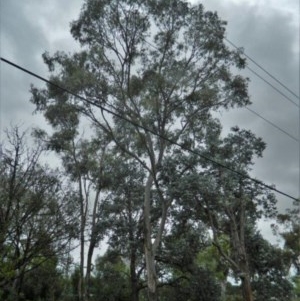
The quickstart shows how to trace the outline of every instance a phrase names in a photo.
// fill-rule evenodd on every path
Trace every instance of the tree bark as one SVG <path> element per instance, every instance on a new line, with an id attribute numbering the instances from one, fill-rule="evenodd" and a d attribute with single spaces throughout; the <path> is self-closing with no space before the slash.
<path id="1" fill-rule="evenodd" d="M 136 273 L 136 259 L 135 252 L 133 251 L 131 252 L 130 265 L 130 272 L 131 290 L 131 301 L 139 301 L 139 300 L 138 281 Z"/>
<path id="2" fill-rule="evenodd" d="M 134 224 L 132 214 L 133 216 L 131 200 L 131 195 L 129 195 L 128 202 L 128 206 L 129 226 L 129 231 L 130 251 L 130 275 L 131 297 L 130 301 L 139 301 L 138 277 L 136 270 L 137 250 L 137 244 L 132 242 L 136 241 L 135 240 L 134 229 Z"/>
<path id="3" fill-rule="evenodd" d="M 240 277 L 242 282 L 242 293 L 244 301 L 253 301 L 253 296 L 250 278 L 249 266 L 248 262 L 247 253 L 245 248 L 244 231 L 245 231 L 244 226 L 245 221 L 244 216 L 245 214 L 244 209 L 244 205 L 242 202 L 241 207 L 239 226 L 238 227 L 234 215 L 231 215 L 231 238 L 236 259 L 241 275 Z M 237 229 L 240 228 L 240 231 Z"/>
<path id="4" fill-rule="evenodd" d="M 244 301 L 254 301 L 252 291 L 251 284 L 250 280 L 249 275 L 246 274 L 243 278 L 242 276 L 242 292 Z"/>
<path id="5" fill-rule="evenodd" d="M 85 300 L 89 300 L 90 296 L 91 277 L 92 263 L 92 259 L 95 247 L 97 243 L 96 223 L 97 217 L 97 210 L 99 202 L 100 193 L 101 189 L 98 189 L 95 197 L 92 216 L 91 233 L 89 248 L 88 247 L 87 262 L 86 274 L 85 285 Z"/>
<path id="6" fill-rule="evenodd" d="M 87 258 L 86 278 L 85 281 L 85 300 L 89 300 L 90 298 L 90 293 L 91 279 L 92 261 L 93 254 L 96 243 L 96 241 L 91 239 L 91 240 L 88 251 Z"/>
<path id="7" fill-rule="evenodd" d="M 150 195 L 152 183 L 153 183 L 153 179 L 151 175 L 149 175 L 145 188 L 144 205 L 144 248 L 146 265 L 147 277 L 148 301 L 158 301 L 157 286 L 157 277 L 155 267 L 155 255 L 153 252 L 153 248 L 151 238 L 151 220 L 150 213 L 151 199 Z"/>
<path id="8" fill-rule="evenodd" d="M 81 219 L 80 232 L 80 269 L 79 273 L 78 290 L 79 301 L 84 301 L 84 251 L 85 233 L 84 235 L 85 227 L 85 218 L 84 201 L 82 191 L 81 177 L 79 177 L 79 183 L 80 203 L 81 201 L 80 208 Z"/>

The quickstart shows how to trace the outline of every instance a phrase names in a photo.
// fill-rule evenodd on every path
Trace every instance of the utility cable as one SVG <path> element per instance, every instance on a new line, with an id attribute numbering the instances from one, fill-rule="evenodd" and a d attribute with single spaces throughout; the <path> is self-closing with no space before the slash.
<path id="1" fill-rule="evenodd" d="M 300 142 L 300 140 L 297 138 L 296 138 L 285 130 L 280 127 L 261 115 L 255 111 L 251 109 L 246 107 L 246 109 L 250 112 L 263 120 L 273 127 L 277 129 L 288 136 L 289 137 L 298 142 Z M 247 68 L 264 81 L 277 91 L 279 93 L 286 98 L 295 105 L 300 108 L 300 106 L 288 97 L 274 86 L 258 74 L 253 70 L 251 68 L 247 67 Z M 144 39 L 143 39 L 148 45 L 157 50 L 159 50 L 156 46 Z"/>
<path id="2" fill-rule="evenodd" d="M 242 50 L 242 54 L 246 57 L 253 63 L 262 70 L 274 80 L 284 88 L 298 99 L 299 99 L 299 96 L 294 92 L 290 89 L 278 79 L 268 71 L 261 65 L 259 64 L 252 58 L 243 51 Z M 242 49 L 237 46 L 227 38 L 225 37 L 224 39 L 232 46 L 238 50 L 239 50 Z M 247 68 L 249 69 L 248 66 Z"/>
<path id="3" fill-rule="evenodd" d="M 266 122 L 280 131 L 291 138 L 292 139 L 297 142 L 300 142 L 300 140 L 289 133 L 283 129 L 267 119 L 255 111 L 247 107 L 244 108 L 249 111 L 265 121 Z"/>
<path id="4" fill-rule="evenodd" d="M 290 102 L 299 108 L 299 105 L 289 97 L 285 94 L 282 92 L 272 84 L 263 77 L 260 75 L 258 73 L 248 66 L 245 67 L 248 69 L 254 74 L 270 86 L 276 91 L 280 94 Z"/>
<path id="5" fill-rule="evenodd" d="M 294 105 L 298 107 L 299 107 L 299 105 L 289 97 L 277 88 L 266 79 L 262 76 L 260 75 L 251 68 L 248 66 L 245 67 L 248 69 L 254 74 L 266 83 L 281 95 Z M 156 46 L 144 39 L 142 40 L 145 42 L 150 46 L 157 50 L 159 50 Z M 292 92 L 293 95 L 299 99 L 299 96 L 298 96 Z M 228 39 L 224 38 L 229 43 L 231 43 Z M 270 76 L 275 79 L 276 79 L 275 77 L 270 74 Z M 285 85 L 281 83 L 279 84 L 283 85 L 285 88 Z M 236 46 L 234 46 L 238 49 L 241 49 Z M 268 75 L 270 73 L 266 71 Z M 289 92 L 291 91 L 287 88 Z M 245 55 L 243 51 L 243 55 Z M 234 45 L 233 42 L 232 44 Z"/>
<path id="6" fill-rule="evenodd" d="M 96 105 L 103 111 L 127 122 L 162 139 L 168 142 L 173 145 L 177 146 L 184 150 L 194 154 L 212 163 L 217 166 L 221 167 L 230 171 L 234 173 L 243 178 L 248 179 L 253 182 L 261 186 L 276 192 L 293 200 L 298 201 L 298 199 L 276 188 L 250 176 L 234 169 L 219 162 L 187 147 L 183 144 L 181 144 L 160 134 L 156 133 L 156 132 L 137 123 L 121 115 L 106 108 L 99 104 Z M 38 79 L 63 91 L 92 105 L 95 105 L 95 103 L 82 96 L 75 93 L 67 89 L 60 86 L 49 80 L 45 78 L 6 59 L 0 56 L 1 61 L 2 61 Z"/>

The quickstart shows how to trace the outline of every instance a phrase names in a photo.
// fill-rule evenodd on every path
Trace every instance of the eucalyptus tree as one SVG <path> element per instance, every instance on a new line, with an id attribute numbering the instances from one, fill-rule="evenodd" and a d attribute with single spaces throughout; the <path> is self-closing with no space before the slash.
<path id="1" fill-rule="evenodd" d="M 85 117 L 97 127 L 102 129 L 114 142 L 117 147 L 137 161 L 148 172 L 144 181 L 143 220 L 144 250 L 147 275 L 149 300 L 157 300 L 157 277 L 155 269 L 155 256 L 162 239 L 169 208 L 173 200 L 166 197 L 158 179 L 166 155 L 178 149 L 171 141 L 192 148 L 202 143 L 208 129 L 213 121 L 211 111 L 223 108 L 227 109 L 246 105 L 250 103 L 247 91 L 247 80 L 238 75 L 232 74 L 232 67 L 243 68 L 246 62 L 240 58 L 239 51 L 231 51 L 224 45 L 225 23 L 219 19 L 216 13 L 206 12 L 201 4 L 193 6 L 186 1 L 176 0 L 147 1 L 117 0 L 104 1 L 86 0 L 78 19 L 71 24 L 71 34 L 82 45 L 82 50 L 73 54 L 58 52 L 51 56 L 46 52 L 42 57 L 52 73 L 50 80 L 81 96 L 79 98 L 60 89 L 56 86 L 48 85 L 46 89 L 38 89 L 32 86 L 32 102 L 36 104 L 37 111 L 43 112 L 46 118 L 55 111 L 62 117 L 61 124 L 67 126 L 70 120 Z M 151 201 L 154 186 L 158 196 L 160 205 L 160 223 L 158 231 L 153 231 Z M 55 128 L 57 118 L 49 121 Z"/>
<path id="2" fill-rule="evenodd" d="M 103 238 L 106 231 L 102 214 L 104 204 L 107 198 L 106 192 L 111 184 L 113 172 L 112 167 L 113 161 L 110 153 L 109 140 L 98 130 L 96 135 L 87 139 L 80 138 L 77 128 L 78 119 L 62 115 L 54 110 L 47 116 L 52 123 L 55 123 L 55 131 L 51 136 L 47 135 L 43 130 L 36 130 L 35 135 L 40 139 L 44 141 L 48 148 L 57 152 L 60 156 L 65 173 L 69 178 L 77 193 L 77 202 L 74 204 L 79 212 L 79 218 L 80 222 L 78 238 L 80 242 L 80 263 L 78 283 L 78 293 L 80 300 L 88 300 L 90 296 L 90 290 L 91 274 L 93 262 L 93 256 L 95 249 Z M 68 123 L 67 127 L 64 122 Z"/>
<path id="3" fill-rule="evenodd" d="M 201 154 L 206 155 L 210 154 L 220 162 L 222 166 L 200 159 L 193 155 L 184 155 L 180 154 L 169 160 L 175 164 L 169 164 L 163 176 L 164 181 L 168 181 L 169 193 L 175 196 L 179 205 L 183 207 L 188 202 L 190 206 L 184 209 L 187 220 L 199 219 L 211 229 L 214 246 L 232 271 L 234 276 L 241 280 L 244 300 L 253 301 L 253 294 L 251 284 L 252 275 L 249 264 L 250 256 L 256 256 L 248 251 L 251 249 L 246 247 L 249 236 L 255 229 L 258 220 L 263 217 L 272 218 L 276 217 L 276 199 L 269 189 L 264 187 L 248 178 L 251 167 L 254 163 L 255 157 L 261 157 L 266 144 L 249 131 L 234 127 L 227 137 L 221 138 L 218 134 L 220 127 L 216 125 L 207 138 L 206 148 Z M 235 170 L 240 174 L 234 173 L 223 166 L 227 166 Z M 179 183 L 178 177 L 182 173 Z"/>
<path id="4" fill-rule="evenodd" d="M 208 268 L 208 265 L 212 265 L 212 256 L 205 258 L 200 256 L 210 245 L 210 240 L 207 227 L 200 221 L 182 216 L 185 210 L 177 210 L 172 207 L 172 219 L 175 219 L 173 223 L 168 223 L 168 230 L 160 247 L 159 252 L 156 257 L 157 261 L 157 271 L 159 278 L 159 289 L 161 300 L 179 300 L 216 301 L 221 300 L 221 286 L 215 270 Z"/>
<path id="5" fill-rule="evenodd" d="M 140 290 L 145 288 L 145 284 L 142 278 L 145 267 L 143 255 L 143 212 L 142 208 L 143 202 L 143 184 L 145 176 L 144 169 L 128 156 L 121 156 L 116 154 L 114 160 L 114 177 L 111 184 L 109 194 L 102 213 L 105 217 L 105 224 L 109 225 L 107 233 L 109 249 L 122 258 L 128 264 L 129 270 L 129 274 L 128 278 L 130 283 L 130 300 L 135 301 L 139 301 L 139 294 Z M 153 219 L 153 224 L 156 222 Z"/>
<path id="6" fill-rule="evenodd" d="M 247 238 L 245 243 L 248 256 L 250 275 L 251 273 L 251 285 L 253 289 L 255 297 L 255 300 L 259 301 L 276 299 L 277 301 L 292 300 L 293 288 L 289 273 L 290 263 L 290 255 L 288 251 L 273 245 L 265 239 L 262 236 L 258 231 L 254 231 L 251 233 L 248 232 L 246 236 Z"/>
<path id="7" fill-rule="evenodd" d="M 58 267 L 58 258 L 53 257 L 39 265 L 33 270 L 29 271 L 24 279 L 22 290 L 22 294 L 23 300 L 33 301 L 40 300 L 50 300 L 57 301 L 62 300 L 63 290 L 63 280 L 62 274 Z"/>
<path id="8" fill-rule="evenodd" d="M 131 301 L 130 287 L 130 283 L 129 279 L 130 277 L 130 273 L 128 267 L 121 256 L 117 253 L 109 249 L 108 249 L 104 255 L 96 258 L 95 266 L 94 287 L 93 287 L 95 299 L 94 300 L 104 301 L 109 300 L 118 300 Z"/>
<path id="9" fill-rule="evenodd" d="M 297 277 L 300 277 L 300 224 L 299 220 L 300 212 L 300 200 L 295 201 L 292 207 L 286 210 L 286 213 L 282 214 L 278 214 L 277 219 L 278 223 L 283 226 L 283 230 L 279 232 L 279 229 L 276 229 L 284 240 L 284 248 L 290 253 L 291 259 L 291 265 L 295 268 Z"/>
<path id="10" fill-rule="evenodd" d="M 3 293 L 2 299 L 18 300 L 23 289 L 26 275 L 37 269 L 41 266 L 45 266 L 49 262 L 60 261 L 67 251 L 67 247 L 76 234 L 76 212 L 71 202 L 74 198 L 73 190 L 67 187 L 67 183 L 59 172 L 41 164 L 40 157 L 45 150 L 44 145 L 40 143 L 31 148 L 26 142 L 26 134 L 16 127 L 7 132 L 7 138 L 0 166 L 0 254 L 1 258 L 0 269 L 0 289 Z"/>
<path id="11" fill-rule="evenodd" d="M 263 187 L 257 183 L 245 178 L 231 174 L 222 168 L 214 167 L 211 170 L 210 189 L 214 189 L 214 191 L 209 191 L 202 186 L 203 192 L 203 204 L 202 209 L 206 209 L 208 219 L 214 235 L 214 242 L 221 254 L 230 264 L 236 275 L 241 279 L 242 285 L 243 296 L 245 300 L 253 300 L 251 284 L 251 274 L 249 268 L 249 255 L 246 249 L 247 234 L 261 217 L 275 217 L 276 211 L 276 199 L 269 189 Z M 266 144 L 260 138 L 256 138 L 250 131 L 242 130 L 238 128 L 232 128 L 233 132 L 226 137 L 223 142 L 218 148 L 213 144 L 209 151 L 215 148 L 215 156 L 223 157 L 221 161 L 230 166 L 244 175 L 248 175 L 254 162 L 255 157 L 261 157 Z M 222 234 L 228 234 L 231 248 L 231 255 L 224 253 L 219 244 L 217 238 Z M 216 199 L 213 205 L 211 201 L 211 198 Z"/>

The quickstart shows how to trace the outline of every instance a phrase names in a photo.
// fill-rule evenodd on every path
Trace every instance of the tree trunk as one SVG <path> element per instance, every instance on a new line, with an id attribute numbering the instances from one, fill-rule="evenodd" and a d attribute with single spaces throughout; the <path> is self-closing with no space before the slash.
<path id="1" fill-rule="evenodd" d="M 251 284 L 250 277 L 249 266 L 245 244 L 245 222 L 246 224 L 245 215 L 245 203 L 243 199 L 241 201 L 239 211 L 239 220 L 237 221 L 233 213 L 229 213 L 231 221 L 231 238 L 235 255 L 236 260 L 240 271 L 242 275 L 240 276 L 242 283 L 242 293 L 244 301 L 253 301 L 253 297 Z M 242 196 L 242 192 L 240 189 L 240 193 Z"/>
<path id="2" fill-rule="evenodd" d="M 252 301 L 254 300 L 253 297 L 251 285 L 249 275 L 244 275 L 246 276 L 242 277 L 242 292 L 244 301 Z"/>
<path id="3" fill-rule="evenodd" d="M 97 211 L 101 189 L 99 188 L 97 191 L 94 202 L 92 217 L 91 232 L 90 242 L 88 250 L 87 259 L 86 277 L 85 282 L 85 300 L 89 300 L 90 296 L 91 277 L 92 263 L 92 259 L 95 247 L 97 243 L 97 236 L 96 229 Z"/>
<path id="4" fill-rule="evenodd" d="M 139 301 L 139 296 L 138 287 L 138 281 L 136 273 L 136 263 L 135 252 L 131 252 L 130 265 L 130 272 L 131 290 L 131 301 Z"/>
<path id="5" fill-rule="evenodd" d="M 157 284 L 157 279 L 155 267 L 155 262 L 153 254 L 151 248 L 150 251 L 146 245 L 145 248 L 145 258 L 146 262 L 147 278 L 148 298 L 149 301 L 158 301 Z"/>
<path id="6" fill-rule="evenodd" d="M 151 238 L 151 224 L 150 209 L 151 201 L 150 194 L 151 188 L 153 181 L 152 175 L 149 175 L 145 188 L 144 207 L 144 248 L 146 265 L 147 277 L 148 301 L 158 301 L 157 286 L 157 279 L 155 267 L 155 255 L 153 252 L 153 248 Z"/>
<path id="7" fill-rule="evenodd" d="M 130 251 L 130 276 L 131 296 L 131 301 L 139 301 L 138 278 L 136 270 L 136 262 L 137 244 L 132 242 L 136 241 L 135 240 L 133 226 L 134 228 L 134 225 L 132 216 L 131 195 L 128 201 L 129 221 L 129 231 Z"/>
<path id="8" fill-rule="evenodd" d="M 242 259 L 241 266 L 244 273 L 244 277 L 242 279 L 242 285 L 243 297 L 245 301 L 253 301 L 252 287 L 251 285 L 249 268 L 249 264 L 247 256 L 247 254 L 245 246 L 245 226 L 246 222 L 245 215 L 246 214 L 245 201 L 242 197 L 241 199 L 240 210 L 240 217 L 239 224 L 240 232 L 239 230 L 240 246 L 240 258 Z M 240 186 L 240 196 L 243 193 L 241 185 Z"/>
<path id="9" fill-rule="evenodd" d="M 81 219 L 80 232 L 80 269 L 79 274 L 78 291 L 79 301 L 84 301 L 84 252 L 85 232 L 84 234 L 85 228 L 85 218 L 84 201 L 83 197 L 82 192 L 81 178 L 79 176 L 79 183 L 80 203 L 81 201 L 80 208 Z"/>
<path id="10" fill-rule="evenodd" d="M 226 290 L 227 286 L 226 288 L 227 284 L 227 279 L 223 280 L 220 281 L 221 293 L 221 300 L 225 300 L 226 296 L 226 292 L 227 288 Z"/>
<path id="11" fill-rule="evenodd" d="M 91 239 L 91 240 L 88 251 L 87 258 L 86 276 L 85 287 L 85 300 L 89 300 L 90 298 L 90 293 L 91 279 L 92 261 L 93 254 L 96 243 L 94 239 Z"/>

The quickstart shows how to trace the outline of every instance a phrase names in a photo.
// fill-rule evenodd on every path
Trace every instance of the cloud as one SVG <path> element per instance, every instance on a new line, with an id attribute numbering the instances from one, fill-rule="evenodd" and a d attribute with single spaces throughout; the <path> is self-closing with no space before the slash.
<path id="1" fill-rule="evenodd" d="M 81 1 L 73 1 L 69 0 L 61 1 L 42 1 L 38 2 L 33 0 L 25 1 L 12 0 L 1 2 L 1 31 L 1 56 L 43 76 L 47 76 L 47 69 L 43 62 L 41 55 L 44 51 L 48 50 L 53 52 L 57 50 L 64 50 L 69 51 L 75 48 L 75 44 L 69 32 L 69 22 L 78 15 L 80 9 Z M 31 82 L 37 86 L 42 87 L 44 84 L 30 76 L 1 62 L 1 89 L 0 93 L 1 101 L 1 110 L 0 114 L 2 128 L 9 127 L 10 123 L 23 123 L 27 126 L 37 126 L 44 119 L 39 115 L 31 116 L 35 108 L 29 101 L 30 97 L 29 90 Z"/>
<path id="2" fill-rule="evenodd" d="M 217 12 L 221 18 L 228 21 L 227 36 L 236 45 L 244 47 L 246 53 L 299 94 L 299 30 L 297 19 L 298 0 L 274 0 L 270 1 L 256 0 L 251 1 L 247 0 L 224 1 L 216 0 L 203 0 L 204 8 Z M 41 59 L 41 54 L 46 50 L 52 53 L 57 50 L 74 51 L 79 48 L 69 33 L 69 23 L 78 16 L 82 4 L 81 0 L 63 0 L 40 1 L 30 0 L 25 1 L 11 0 L 1 2 L 1 56 L 11 60 L 46 77 L 47 70 Z M 280 189 L 294 196 L 298 196 L 299 160 L 299 145 L 285 135 L 245 109 L 240 109 L 227 113 L 222 111 L 218 116 L 222 118 L 225 130 L 234 125 L 238 125 L 242 128 L 250 129 L 267 142 L 267 148 L 263 158 L 258 160 L 253 171 L 253 175 L 268 183 L 273 183 Z M 29 103 L 30 94 L 28 93 L 30 82 L 42 87 L 43 83 L 32 78 L 11 67 L 1 63 L 1 89 L 0 93 L 1 107 L 0 115 L 2 127 L 9 126 L 11 121 L 22 121 L 29 125 L 43 125 L 43 119 L 40 115 L 32 116 L 34 106 Z M 249 90 L 253 104 L 251 108 L 280 127 L 297 137 L 299 130 L 299 117 L 298 108 L 292 105 L 279 94 L 246 69 L 242 73 L 251 79 Z M 297 102 L 300 101 L 284 90 L 277 83 L 259 70 L 256 66 L 249 62 L 249 66 L 261 74 L 275 86 Z M 287 208 L 293 201 L 279 196 L 281 209 Z"/>
<path id="3" fill-rule="evenodd" d="M 298 6 L 297 1 L 227 1 L 207 0 L 202 2 L 206 8 L 217 12 L 221 18 L 228 21 L 227 32 L 228 39 L 238 46 L 244 47 L 246 53 L 258 63 L 264 67 L 292 90 L 299 94 L 299 28 L 296 21 L 299 17 L 294 8 Z M 250 129 L 267 142 L 267 148 L 264 154 L 264 158 L 258 160 L 254 168 L 253 174 L 267 183 L 273 183 L 280 189 L 296 197 L 298 196 L 299 162 L 299 144 L 244 108 L 228 113 L 222 113 L 222 119 L 226 129 L 235 124 Z M 250 108 L 291 134 L 298 138 L 299 132 L 299 109 L 282 96 L 250 71 L 246 69 L 243 74 L 250 78 L 249 91 L 253 105 Z M 292 95 L 248 60 L 248 66 L 261 75 L 273 85 L 297 103 L 299 103 L 298 99 Z M 279 206 L 282 210 L 291 205 L 292 201 L 284 197 L 279 196 L 280 201 Z"/>

